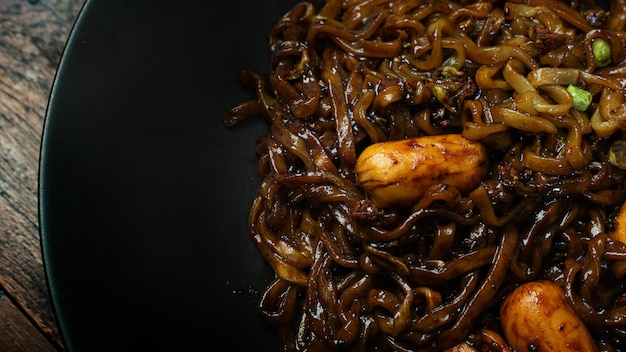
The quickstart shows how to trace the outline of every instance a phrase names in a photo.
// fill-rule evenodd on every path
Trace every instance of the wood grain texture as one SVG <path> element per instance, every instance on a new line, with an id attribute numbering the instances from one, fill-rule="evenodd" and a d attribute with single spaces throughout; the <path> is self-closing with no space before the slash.
<path id="1" fill-rule="evenodd" d="M 62 342 L 55 323 L 46 284 L 41 255 L 38 222 L 37 184 L 40 146 L 44 116 L 53 79 L 66 41 L 83 2 L 78 0 L 53 0 L 49 1 L 23 0 L 0 0 L 0 292 L 0 321 L 7 325 L 0 328 L 0 351 L 32 351 L 63 350 Z M 40 344 L 42 338 L 50 344 L 46 347 Z M 32 329 L 22 326 L 32 324 Z"/>
<path id="2" fill-rule="evenodd" d="M 0 315 L 2 318 L 0 328 L 0 349 L 4 352 L 19 352 L 23 351 L 38 352 L 54 352 L 58 350 L 26 317 L 4 294 L 4 292 L 0 291 Z"/>

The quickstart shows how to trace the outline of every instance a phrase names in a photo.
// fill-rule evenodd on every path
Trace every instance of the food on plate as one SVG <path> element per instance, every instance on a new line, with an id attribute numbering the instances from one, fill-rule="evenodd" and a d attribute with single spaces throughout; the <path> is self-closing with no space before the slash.
<path id="1" fill-rule="evenodd" d="M 487 171 L 485 167 L 488 156 L 485 147 L 479 142 L 465 138 L 460 134 L 443 134 L 410 138 L 394 141 L 380 142 L 370 145 L 361 152 L 355 164 L 356 184 L 367 193 L 377 206 L 382 207 L 412 205 L 422 197 L 430 187 L 442 184 L 453 186 L 463 192 L 467 192 L 476 188 L 484 177 Z"/>
<path id="2" fill-rule="evenodd" d="M 515 352 L 543 351 L 563 352 L 572 351 L 597 351 L 589 332 L 581 320 L 568 303 L 562 288 L 554 282 L 543 280 L 525 282 L 517 287 L 505 300 L 501 305 L 500 312 L 501 323 L 506 339 Z"/>
<path id="3" fill-rule="evenodd" d="M 275 328 L 285 351 L 505 351 L 515 348 L 542 351 L 542 341 L 564 342 L 548 332 L 577 335 L 584 350 L 626 351 L 626 249 L 622 229 L 626 232 L 626 213 L 619 210 L 626 199 L 626 7 L 623 0 L 609 2 L 544 0 L 483 1 L 459 0 L 327 0 L 322 3 L 299 2 L 279 19 L 268 35 L 269 65 L 266 73 L 242 69 L 239 82 L 255 91 L 254 97 L 225 113 L 224 124 L 231 129 L 254 115 L 264 119 L 269 129 L 257 139 L 258 169 L 261 184 L 248 218 L 250 237 L 276 274 L 259 295 L 259 313 Z M 513 316 L 524 316 L 534 322 L 522 328 Z M 540 312 L 557 312 L 541 323 Z"/>

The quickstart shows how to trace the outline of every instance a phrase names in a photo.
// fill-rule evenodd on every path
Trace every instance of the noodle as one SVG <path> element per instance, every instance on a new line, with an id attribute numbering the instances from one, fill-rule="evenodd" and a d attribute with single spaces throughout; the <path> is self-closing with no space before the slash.
<path id="1" fill-rule="evenodd" d="M 232 128 L 255 114 L 264 118 L 271 129 L 257 141 L 258 171 L 263 182 L 249 214 L 249 234 L 277 276 L 264 290 L 259 305 L 261 315 L 279 332 L 284 351 L 451 351 L 456 345 L 481 350 L 508 350 L 498 313 L 502 299 L 524 281 L 550 280 L 563 288 L 567 302 L 589 331 L 599 351 L 626 351 L 626 244 L 612 235 L 619 225 L 618 212 L 626 197 L 625 149 L 617 146 L 626 139 L 626 10 L 624 0 L 612 0 L 604 9 L 592 1 L 529 0 L 491 1 L 451 0 L 327 0 L 318 7 L 306 1 L 295 6 L 276 23 L 269 36 L 270 63 L 268 75 L 242 70 L 239 82 L 256 90 L 256 98 L 236 106 L 224 115 L 225 126 Z M 408 206 L 379 206 L 357 180 L 358 157 L 365 148 L 375 143 L 455 133 L 486 146 L 489 158 L 486 175 L 470 192 L 461 192 L 457 186 L 441 183 L 427 189 L 424 196 Z M 592 99 L 582 110 L 567 86 L 576 86 Z M 609 64 L 599 63 L 596 40 L 610 49 Z"/>

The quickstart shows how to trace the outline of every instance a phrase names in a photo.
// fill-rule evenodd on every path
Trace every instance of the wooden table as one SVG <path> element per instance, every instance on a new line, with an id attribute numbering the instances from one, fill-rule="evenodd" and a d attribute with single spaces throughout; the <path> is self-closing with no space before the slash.
<path id="1" fill-rule="evenodd" d="M 64 351 L 62 340 L 56 326 L 47 288 L 40 247 L 37 191 L 38 183 L 39 150 L 49 93 L 64 46 L 83 1 L 79 0 L 0 0 L 0 350 L 4 352 Z"/>

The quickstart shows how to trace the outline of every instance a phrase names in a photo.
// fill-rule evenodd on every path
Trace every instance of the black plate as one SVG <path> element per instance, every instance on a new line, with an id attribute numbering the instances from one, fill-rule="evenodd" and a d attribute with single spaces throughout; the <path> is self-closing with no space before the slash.
<path id="1" fill-rule="evenodd" d="M 245 350 L 278 351 L 277 335 L 257 315 L 258 292 L 273 275 L 247 234 L 247 215 L 259 183 L 256 171 L 255 139 L 265 129 L 259 118 L 228 131 L 222 124 L 222 113 L 255 93 L 238 85 L 237 72 L 242 68 L 266 71 L 267 35 L 276 19 L 297 2 L 292 0 L 221 1 L 88 0 L 73 29 L 55 79 L 45 122 L 40 165 L 40 223 L 44 261 L 52 302 L 67 351 L 165 350 L 178 352 L 197 345 L 199 350 L 213 350 L 218 346 L 230 346 L 224 350 Z"/>

